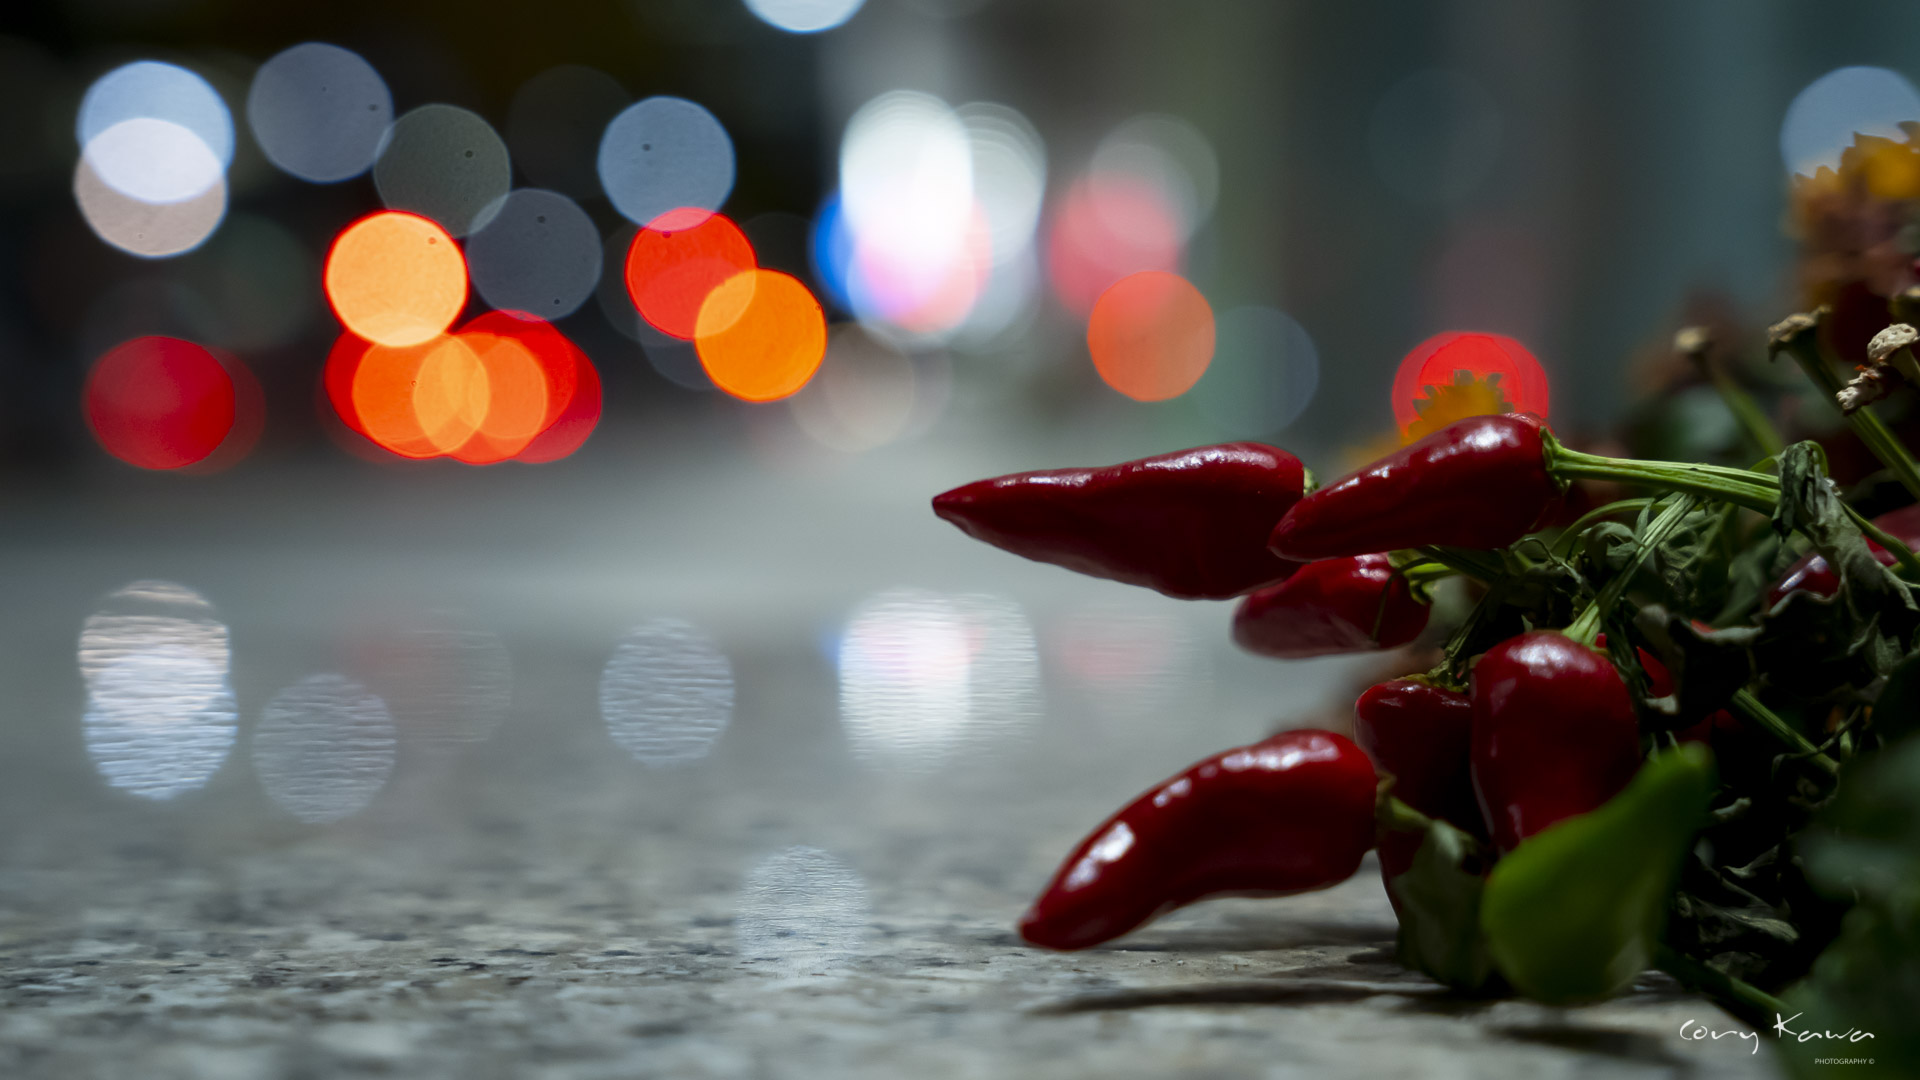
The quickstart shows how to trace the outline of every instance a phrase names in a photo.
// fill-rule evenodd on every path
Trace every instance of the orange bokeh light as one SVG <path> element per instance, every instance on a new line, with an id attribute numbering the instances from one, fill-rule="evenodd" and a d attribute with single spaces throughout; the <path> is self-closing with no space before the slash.
<path id="1" fill-rule="evenodd" d="M 1530 412 L 1544 419 L 1549 416 L 1549 386 L 1545 371 L 1535 357 L 1518 341 L 1502 335 L 1472 332 L 1448 332 L 1431 337 L 1412 350 L 1400 364 L 1393 385 L 1392 406 L 1404 440 L 1410 441 L 1461 418 L 1510 412 Z"/>
<path id="2" fill-rule="evenodd" d="M 383 211 L 361 219 L 343 230 L 331 248 L 325 265 L 324 286 L 337 317 L 353 333 L 376 344 L 393 347 L 420 345 L 445 332 L 466 304 L 468 279 L 463 254 L 444 229 L 426 218 L 404 212 Z"/>
<path id="3" fill-rule="evenodd" d="M 630 298 L 643 318 L 659 331 L 684 340 L 695 339 L 701 307 L 709 293 L 733 276 L 757 267 L 756 253 L 740 228 L 722 214 L 683 207 L 661 215 L 634 236 L 625 265 L 625 278 Z"/>
<path id="4" fill-rule="evenodd" d="M 701 364 L 714 384 L 731 395 L 749 401 L 771 401 L 789 396 L 803 387 L 819 367 L 826 350 L 826 324 L 821 306 L 805 285 L 787 274 L 758 269 L 737 273 L 712 290 L 701 305 L 696 326 L 696 348 Z"/>
<path id="5" fill-rule="evenodd" d="M 236 423 L 236 389 L 232 375 L 211 352 L 194 343 L 167 337 L 139 337 L 126 342 L 103 354 L 90 371 L 83 394 L 83 411 L 89 427 L 99 444 L 113 456 L 141 468 L 161 470 L 184 468 L 208 458 L 227 440 Z"/>
<path id="6" fill-rule="evenodd" d="M 1210 305 L 1194 286 L 1178 275 L 1156 270 L 1127 275 L 1100 295 L 1089 316 L 1087 342 L 1096 370 L 1109 387 L 1139 401 L 1159 401 L 1178 397 L 1192 387 L 1206 371 L 1215 349 L 1215 321 Z"/>
<path id="7" fill-rule="evenodd" d="M 562 459 L 584 444 L 602 413 L 599 377 L 585 354 L 549 323 L 513 312 L 489 312 L 469 322 L 457 332 L 409 347 L 380 346 L 343 333 L 330 354 L 321 380 L 326 399 L 343 424 L 382 449 L 409 458 L 451 457 L 469 464 L 491 464 L 507 460 L 538 463 Z"/>

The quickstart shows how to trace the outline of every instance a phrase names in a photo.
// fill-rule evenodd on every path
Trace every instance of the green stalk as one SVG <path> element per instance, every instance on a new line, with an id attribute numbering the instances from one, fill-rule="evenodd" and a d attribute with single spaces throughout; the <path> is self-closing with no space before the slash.
<path id="1" fill-rule="evenodd" d="M 1703 327 L 1690 327 L 1680 332 L 1676 339 L 1676 347 L 1689 357 L 1699 371 L 1707 376 L 1746 435 L 1764 457 L 1777 457 L 1784 448 L 1784 443 L 1773 423 L 1751 395 L 1724 370 L 1711 360 L 1712 342 L 1709 332 Z"/>
<path id="2" fill-rule="evenodd" d="M 1652 505 L 1656 500 L 1649 498 L 1631 498 L 1610 503 L 1590 511 L 1564 529 L 1552 548 L 1554 555 L 1563 558 L 1567 557 L 1583 531 L 1607 517 L 1626 512 L 1642 510 Z"/>
<path id="3" fill-rule="evenodd" d="M 1749 690 L 1742 688 L 1733 695 L 1730 704 L 1742 717 L 1765 730 L 1788 747 L 1830 776 L 1836 775 L 1839 767 L 1835 761 L 1822 752 L 1803 735 L 1762 703 Z"/>
<path id="4" fill-rule="evenodd" d="M 1906 579 L 1910 581 L 1920 581 L 1920 559 L 1904 541 L 1886 532 L 1866 518 L 1850 505 L 1845 506 L 1850 517 L 1866 536 L 1882 546 L 1894 556 Z"/>
<path id="5" fill-rule="evenodd" d="M 1596 599 L 1562 632 L 1583 644 L 1591 645 L 1598 636 L 1605 615 L 1621 598 L 1633 578 L 1649 556 L 1696 506 L 1696 497 L 1689 495 L 1682 495 L 1665 508 L 1648 526 L 1645 532 L 1636 539 L 1636 552 L 1630 563 L 1604 586 Z"/>
<path id="6" fill-rule="evenodd" d="M 1446 567 L 1457 573 L 1473 577 L 1487 584 L 1494 584 L 1507 576 L 1504 563 L 1496 556 L 1486 552 L 1443 546 L 1429 546 L 1416 549 L 1423 558 Z"/>
<path id="7" fill-rule="evenodd" d="M 1776 1020 L 1787 1015 L 1785 1003 L 1751 985 L 1683 955 L 1664 943 L 1655 945 L 1654 961 L 1656 966 L 1687 987 L 1707 994 L 1734 1015 L 1761 1030 L 1771 1026 Z"/>
<path id="8" fill-rule="evenodd" d="M 1662 488 L 1735 504 L 1770 515 L 1777 501 L 1778 479 L 1770 475 L 1713 465 L 1619 459 L 1573 451 L 1555 443 L 1549 451 L 1549 470 L 1555 477 L 1604 479 Z"/>
<path id="9" fill-rule="evenodd" d="M 1461 571 L 1437 561 L 1429 560 L 1401 567 L 1399 571 L 1417 597 L 1440 581 L 1459 575 Z"/>
<path id="10" fill-rule="evenodd" d="M 1769 329 L 1769 350 L 1771 354 L 1788 353 L 1837 411 L 1839 407 L 1836 397 L 1843 385 L 1828 358 L 1822 354 L 1818 340 L 1818 329 L 1830 312 L 1822 307 L 1809 314 L 1793 315 Z M 1856 435 L 1895 475 L 1915 498 L 1920 499 L 1920 466 L 1869 405 L 1842 415 Z"/>

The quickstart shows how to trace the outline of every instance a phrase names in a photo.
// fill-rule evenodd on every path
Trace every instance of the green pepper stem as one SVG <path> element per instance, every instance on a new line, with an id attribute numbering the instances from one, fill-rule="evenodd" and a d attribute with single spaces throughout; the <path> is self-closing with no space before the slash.
<path id="1" fill-rule="evenodd" d="M 1580 534 L 1605 518 L 1630 511 L 1639 511 L 1651 506 L 1656 500 L 1649 498 L 1631 498 L 1607 504 L 1590 511 L 1565 528 L 1551 549 L 1556 556 L 1564 558 L 1569 555 Z"/>
<path id="2" fill-rule="evenodd" d="M 1377 821 L 1385 831 L 1406 832 L 1425 832 L 1432 826 L 1432 820 L 1396 797 L 1386 794 L 1380 798 L 1377 813 Z"/>
<path id="3" fill-rule="evenodd" d="M 1428 560 L 1404 566 L 1399 571 L 1417 597 L 1437 582 L 1459 575 L 1463 572 L 1436 560 Z"/>
<path id="4" fill-rule="evenodd" d="M 1427 546 L 1415 549 L 1423 558 L 1446 567 L 1454 572 L 1473 577 L 1485 583 L 1492 584 L 1507 577 L 1505 566 L 1497 556 L 1475 550 L 1440 546 Z"/>
<path id="5" fill-rule="evenodd" d="M 1908 580 L 1920 580 L 1920 559 L 1904 541 L 1888 533 L 1863 516 L 1850 505 L 1845 505 L 1848 514 L 1865 535 L 1879 544 L 1893 555 Z"/>
<path id="6" fill-rule="evenodd" d="M 1603 618 L 1621 598 L 1632 579 L 1650 555 L 1695 507 L 1697 499 L 1691 495 L 1682 495 L 1662 510 L 1635 541 L 1636 551 L 1628 565 L 1605 585 L 1592 603 L 1587 606 L 1563 632 L 1583 644 L 1591 646 L 1599 634 Z"/>
<path id="7" fill-rule="evenodd" d="M 1837 397 L 1843 385 L 1819 343 L 1819 327 L 1829 315 L 1828 308 L 1822 307 L 1809 314 L 1793 316 L 1772 327 L 1769 332 L 1770 353 L 1786 352 L 1835 409 L 1839 410 Z M 1920 465 L 1868 405 L 1842 415 L 1855 434 L 1895 475 L 1911 494 L 1920 499 Z"/>
<path id="8" fill-rule="evenodd" d="M 1780 1017 L 1788 1015 L 1785 1003 L 1754 986 L 1685 956 L 1662 942 L 1655 945 L 1654 959 L 1656 967 L 1672 976 L 1684 986 L 1708 994 L 1735 1016 L 1759 1027 L 1769 1027 Z"/>
<path id="9" fill-rule="evenodd" d="M 1688 463 L 1619 459 L 1573 451 L 1553 443 L 1548 453 L 1548 467 L 1554 476 L 1564 479 L 1583 478 L 1613 480 L 1626 483 L 1658 487 L 1740 505 L 1770 515 L 1777 501 L 1778 479 L 1770 475 L 1720 466 Z"/>
<path id="10" fill-rule="evenodd" d="M 1742 688 L 1733 694 L 1730 704 L 1741 716 L 1767 731 L 1786 746 L 1830 776 L 1837 775 L 1839 766 L 1833 759 L 1822 752 L 1803 735 L 1765 705 L 1749 690 Z"/>

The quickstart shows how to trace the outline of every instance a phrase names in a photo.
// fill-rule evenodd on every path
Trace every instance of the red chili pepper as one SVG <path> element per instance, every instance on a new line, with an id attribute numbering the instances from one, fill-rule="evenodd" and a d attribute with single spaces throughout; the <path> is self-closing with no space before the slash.
<path id="1" fill-rule="evenodd" d="M 1793 564 L 1767 595 L 1764 606 L 1769 610 L 1792 591 L 1801 590 L 1825 597 L 1834 595 L 1839 590 L 1839 577 L 1818 552 L 1809 552 Z M 1891 512 L 1873 519 L 1874 524 L 1912 548 L 1920 548 L 1920 504 Z M 1866 542 L 1870 552 L 1882 565 L 1893 566 L 1896 558 L 1882 546 L 1869 538 Z"/>
<path id="2" fill-rule="evenodd" d="M 1221 895 L 1284 895 L 1329 887 L 1350 877 L 1373 842 L 1376 779 L 1373 766 L 1363 752 L 1345 737 L 1325 731 L 1306 729 L 1283 732 L 1258 743 L 1209 757 L 1141 796 L 1098 827 L 1074 849 L 1019 924 L 1020 935 L 1032 945 L 1064 950 L 1085 948 L 1115 938 L 1171 910 L 1206 897 Z"/>
<path id="3" fill-rule="evenodd" d="M 1534 631 L 1506 640 L 1479 658 L 1471 671 L 1470 688 L 1473 716 L 1470 770 L 1479 804 L 1496 843 L 1503 852 L 1555 822 L 1597 808 L 1627 785 L 1642 761 L 1637 720 L 1626 685 L 1605 655 L 1556 631 Z"/>
<path id="4" fill-rule="evenodd" d="M 1300 500 L 1273 529 L 1269 544 L 1277 555 L 1303 561 L 1430 545 L 1491 549 L 1508 546 L 1533 530 L 1552 513 L 1563 489 L 1548 471 L 1539 420 L 1524 414 L 1467 418 L 1447 426 Z"/>
<path id="5" fill-rule="evenodd" d="M 1370 687 L 1356 702 L 1356 740 L 1381 772 L 1395 777 L 1391 793 L 1420 813 L 1445 820 L 1474 836 L 1486 836 L 1471 782 L 1468 763 L 1473 710 L 1468 696 L 1412 679 L 1396 679 Z M 1408 869 L 1425 836 L 1416 832 L 1386 831 L 1379 837 L 1378 848 L 1383 880 L 1390 882 Z M 1397 911 L 1401 902 L 1390 886 L 1387 894 Z"/>
<path id="6" fill-rule="evenodd" d="M 1305 469 L 1286 451 L 1256 443 L 1229 443 L 1150 457 L 1097 469 L 1070 469 L 1023 473 L 974 482 L 934 497 L 934 512 L 976 538 L 1022 556 L 1096 576 L 1149 587 L 1176 598 L 1227 599 L 1284 578 L 1298 566 L 1267 551 L 1267 533 L 1304 493 Z"/>
<path id="7" fill-rule="evenodd" d="M 1383 553 L 1307 563 L 1283 582 L 1260 590 L 1243 599 L 1236 611 L 1232 631 L 1235 642 L 1250 652 L 1284 659 L 1301 658 L 1393 648 L 1413 640 L 1426 627 L 1430 608 L 1414 598 L 1407 582 Z"/>

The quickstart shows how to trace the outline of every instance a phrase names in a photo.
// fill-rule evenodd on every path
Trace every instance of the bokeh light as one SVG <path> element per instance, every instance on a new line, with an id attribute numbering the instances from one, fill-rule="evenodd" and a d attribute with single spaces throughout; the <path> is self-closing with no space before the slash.
<path id="1" fill-rule="evenodd" d="M 1013 601 L 991 596 L 949 596 L 913 589 L 897 589 L 874 596 L 852 615 L 839 644 L 840 717 L 855 756 L 876 767 L 911 772 L 933 771 L 958 756 L 999 747 L 1026 730 L 1040 713 L 1039 669 L 1035 641 L 1024 612 Z"/>
<path id="2" fill-rule="evenodd" d="M 164 203 L 143 202 L 104 183 L 84 156 L 76 167 L 73 188 L 76 201 L 87 224 L 103 241 L 128 253 L 147 258 L 163 258 L 182 254 L 200 247 L 218 228 L 227 210 L 227 188 L 221 180 L 197 196 L 183 201 Z"/>
<path id="3" fill-rule="evenodd" d="M 87 751 L 96 769 L 111 786 L 149 799 L 167 799 L 203 786 L 225 761 L 237 736 L 237 716 L 229 684 L 229 632 L 202 595 L 184 586 L 162 581 L 136 581 L 112 593 L 83 624 L 78 643 L 78 663 L 88 694 L 82 728 Z"/>
<path id="4" fill-rule="evenodd" d="M 1125 174 L 1085 177 L 1075 182 L 1056 206 L 1047 236 L 1047 272 L 1055 295 L 1072 313 L 1085 315 L 1108 288 L 1130 274 L 1149 271 L 1178 272 L 1184 255 L 1181 221 L 1162 191 L 1148 182 Z"/>
<path id="5" fill-rule="evenodd" d="M 763 21 L 778 29 L 797 34 L 815 33 L 840 26 L 862 7 L 866 0 L 745 0 L 746 7 Z"/>
<path id="6" fill-rule="evenodd" d="M 83 412 L 95 440 L 109 453 L 127 463 L 153 470 L 177 469 L 199 462 L 215 451 L 235 427 L 235 384 L 224 365 L 202 346 L 174 338 L 150 336 L 130 340 L 105 353 L 90 370 L 83 396 Z"/>
<path id="7" fill-rule="evenodd" d="M 88 89 L 79 107 L 76 125 L 78 141 L 83 148 L 91 147 L 110 130 L 137 120 L 156 121 L 186 130 L 211 157 L 216 173 L 226 170 L 234 158 L 234 129 L 230 110 L 207 79 L 178 65 L 153 61 L 139 61 L 118 67 L 97 79 Z M 117 187 L 112 170 L 102 172 Z M 175 198 L 190 197 L 195 191 Z"/>
<path id="8" fill-rule="evenodd" d="M 285 811 L 309 825 L 339 821 L 365 808 L 384 786 L 396 760 L 397 741 L 394 723 L 383 701 L 360 684 L 336 673 L 310 676 L 280 691 L 269 702 L 251 736 L 251 756 L 255 771 L 268 796 Z"/>
<path id="9" fill-rule="evenodd" d="M 1101 141 L 1090 162 L 1089 175 L 1094 184 L 1110 183 L 1120 178 L 1156 191 L 1162 204 L 1169 209 L 1184 240 L 1210 218 L 1218 195 L 1219 172 L 1217 157 L 1209 141 L 1195 126 L 1179 117 L 1162 114 L 1142 114 L 1119 124 Z M 1132 227 L 1132 222 L 1122 219 L 1107 223 L 1109 228 L 1122 232 Z M 1097 208 L 1114 209 L 1114 204 L 1096 201 Z"/>
<path id="10" fill-rule="evenodd" d="M 972 150 L 968 131 L 954 111 L 938 98 L 917 92 L 894 91 L 870 100 L 849 120 L 841 141 L 839 216 L 847 239 L 826 241 L 821 250 L 845 260 L 831 276 L 844 288 L 850 306 L 862 319 L 926 334 L 948 330 L 963 320 L 993 259 L 990 227 L 974 200 Z"/>
<path id="11" fill-rule="evenodd" d="M 691 341 L 696 335 L 701 307 L 710 293 L 728 279 L 757 267 L 755 252 L 740 228 L 726 216 L 693 208 L 678 208 L 658 217 L 636 233 L 625 257 L 625 278 L 628 294 L 635 308 L 652 327 L 673 337 Z"/>
<path id="12" fill-rule="evenodd" d="M 1885 67 L 1851 66 L 1829 71 L 1798 92 L 1783 116 L 1779 136 L 1780 151 L 1787 172 L 1811 176 L 1821 167 L 1838 169 L 1843 151 L 1852 145 L 1855 133 L 1904 140 L 1902 122 L 1920 121 L 1920 93 L 1906 77 Z"/>
<path id="13" fill-rule="evenodd" d="M 1111 388 L 1137 401 L 1159 401 L 1181 396 L 1204 375 L 1215 350 L 1216 330 L 1212 309 L 1197 289 L 1177 274 L 1152 271 L 1129 275 L 1103 293 L 1088 318 L 1087 343 L 1097 372 Z"/>
<path id="14" fill-rule="evenodd" d="M 585 353 L 550 323 L 509 312 L 488 312 L 467 323 L 460 331 L 462 336 L 484 335 L 514 342 L 539 367 L 544 383 L 544 413 L 534 434 L 510 456 L 524 463 L 544 463 L 561 459 L 576 451 L 593 431 L 601 412 L 601 388 L 597 371 Z M 490 415 L 484 426 L 491 431 L 505 432 L 517 430 L 518 420 Z M 538 390 L 527 383 L 518 403 L 501 403 L 524 416 Z M 492 383 L 491 396 L 497 401 L 515 393 L 503 379 Z M 493 436 L 498 442 L 511 442 L 508 436 Z M 498 360 L 500 353 L 489 349 L 488 355 Z"/>
<path id="15" fill-rule="evenodd" d="M 713 290 L 702 304 L 696 324 L 696 346 L 702 366 L 715 385 L 734 396 L 749 401 L 772 401 L 795 393 L 811 378 L 826 354 L 826 328 L 823 310 L 806 286 L 793 277 L 771 270 L 754 270 L 738 273 Z"/>
<path id="16" fill-rule="evenodd" d="M 1217 319 L 1215 356 L 1189 396 L 1204 417 L 1228 438 L 1258 438 L 1284 430 L 1302 414 L 1313 399 L 1319 384 L 1319 358 L 1316 346 L 1304 328 L 1285 313 L 1266 307 L 1241 307 L 1221 314 Z"/>
<path id="17" fill-rule="evenodd" d="M 486 223 L 487 216 L 510 191 L 511 161 L 505 144 L 485 120 L 469 110 L 437 103 L 413 109 L 395 121 L 372 168 L 382 202 L 391 210 L 411 212 L 434 220 L 453 236 L 463 236 Z"/>
<path id="18" fill-rule="evenodd" d="M 270 58 L 256 71 L 248 93 L 247 114 L 250 129 L 266 158 L 289 175 L 314 183 L 334 183 L 360 175 L 370 168 L 393 121 L 392 96 L 380 74 L 358 54 L 331 44 L 310 42 L 291 47 Z"/>
<path id="19" fill-rule="evenodd" d="M 1374 107 L 1369 129 L 1369 144 L 1376 172 L 1385 186 L 1410 202 L 1428 204 L 1455 202 L 1472 193 L 1489 175 L 1501 149 L 1503 123 L 1500 111 L 1490 94 L 1467 74 L 1449 69 L 1428 69 L 1410 74 L 1389 88 Z"/>
<path id="20" fill-rule="evenodd" d="M 466 246 L 466 261 L 473 286 L 487 303 L 497 309 L 524 311 L 546 319 L 559 319 L 574 312 L 591 294 L 600 277 L 601 243 L 599 232 L 588 215 L 574 201 L 559 193 L 537 189 L 520 189 L 509 194 L 484 227 L 473 233 Z"/>
<path id="21" fill-rule="evenodd" d="M 716 212 L 724 203 L 735 181 L 735 159 L 731 138 L 713 114 L 696 103 L 678 97 L 656 96 L 641 101 L 620 112 L 608 125 L 598 147 L 597 170 L 603 189 L 619 213 L 637 225 L 647 225 L 666 213 L 684 207 Z"/>
<path id="22" fill-rule="evenodd" d="M 245 458 L 258 442 L 266 427 L 266 402 L 263 389 L 248 367 L 231 353 L 220 349 L 208 349 L 232 382 L 234 397 L 234 420 L 226 436 L 208 455 L 189 465 L 183 467 L 183 471 L 193 474 L 210 474 L 230 468 Z"/>
<path id="23" fill-rule="evenodd" d="M 751 969 L 764 970 L 780 978 L 815 980 L 844 973 L 865 949 L 872 913 L 868 890 L 860 876 L 839 859 L 817 848 L 796 845 L 761 859 L 745 876 L 737 897 L 734 924 L 737 958 Z"/>
<path id="24" fill-rule="evenodd" d="M 360 431 L 382 447 L 401 456 L 421 458 L 451 453 L 474 435 L 490 407 L 490 387 L 486 369 L 470 342 L 462 336 L 442 335 L 419 345 L 396 347 L 375 344 L 362 355 L 352 378 L 351 400 Z"/>
<path id="25" fill-rule="evenodd" d="M 209 345 L 245 352 L 264 350 L 289 343 L 307 327 L 318 308 L 320 265 L 311 250 L 286 227 L 272 219 L 254 214 L 234 213 L 196 256 L 179 264 L 180 274 L 205 302 L 208 314 L 201 338 Z"/>
<path id="26" fill-rule="evenodd" d="M 830 448 L 849 453 L 861 453 L 892 443 L 906 432 L 914 414 L 916 402 L 916 375 L 911 358 L 857 324 L 843 324 L 832 329 L 826 355 L 818 373 L 804 389 L 788 400 L 796 423 L 809 437 Z"/>
<path id="27" fill-rule="evenodd" d="M 353 654 L 359 661 L 349 666 L 386 702 L 403 744 L 436 756 L 451 754 L 491 738 L 507 718 L 513 698 L 513 669 L 506 646 L 497 633 L 464 625 L 455 616 L 437 616 L 431 623 L 357 635 L 353 641 Z"/>
<path id="28" fill-rule="evenodd" d="M 1049 624 L 1045 659 L 1087 716 L 1098 718 L 1103 731 L 1119 721 L 1163 721 L 1168 708 L 1192 708 L 1196 699 L 1203 699 L 1207 685 L 1206 657 L 1190 624 L 1175 613 L 1134 603 L 1111 603 L 1083 608 Z"/>
<path id="29" fill-rule="evenodd" d="M 1536 358 L 1521 343 L 1503 335 L 1467 332 L 1448 332 L 1433 336 L 1414 348 L 1400 363 L 1393 385 L 1392 407 L 1404 439 L 1409 442 L 1464 417 L 1527 411 L 1546 419 L 1549 415 L 1549 387 L 1546 373 Z"/>
<path id="30" fill-rule="evenodd" d="M 370 215 L 343 229 L 329 253 L 325 270 L 325 290 L 340 321 L 353 332 L 370 341 L 394 348 L 421 344 L 444 332 L 466 304 L 467 274 L 464 257 L 447 232 L 432 221 L 413 214 L 389 211 Z"/>
<path id="31" fill-rule="evenodd" d="M 1031 245 L 1046 188 L 1047 166 L 1044 142 L 1030 121 L 1015 109 L 994 103 L 979 102 L 962 105 L 955 111 L 967 137 L 972 178 L 972 196 L 987 225 L 994 265 L 1002 265 L 1021 256 Z"/>
<path id="32" fill-rule="evenodd" d="M 596 68 L 564 63 L 531 77 L 515 92 L 508 110 L 505 133 L 513 161 L 533 185 L 553 190 L 577 200 L 603 196 L 597 173 L 597 156 L 601 138 L 608 124 L 630 103 L 630 96 L 617 80 Z"/>
<path id="33" fill-rule="evenodd" d="M 104 185 L 122 194 L 145 203 L 166 204 L 192 200 L 224 181 L 224 167 L 199 134 L 182 125 L 158 118 L 139 117 L 122 121 L 102 131 L 85 144 L 82 158 Z"/>
<path id="34" fill-rule="evenodd" d="M 670 766 L 686 764 L 706 757 L 732 718 L 735 692 L 733 669 L 726 656 L 707 635 L 682 619 L 660 618 L 641 623 L 623 636 L 602 672 L 599 693 L 601 715 L 614 742 L 648 766 Z"/>

